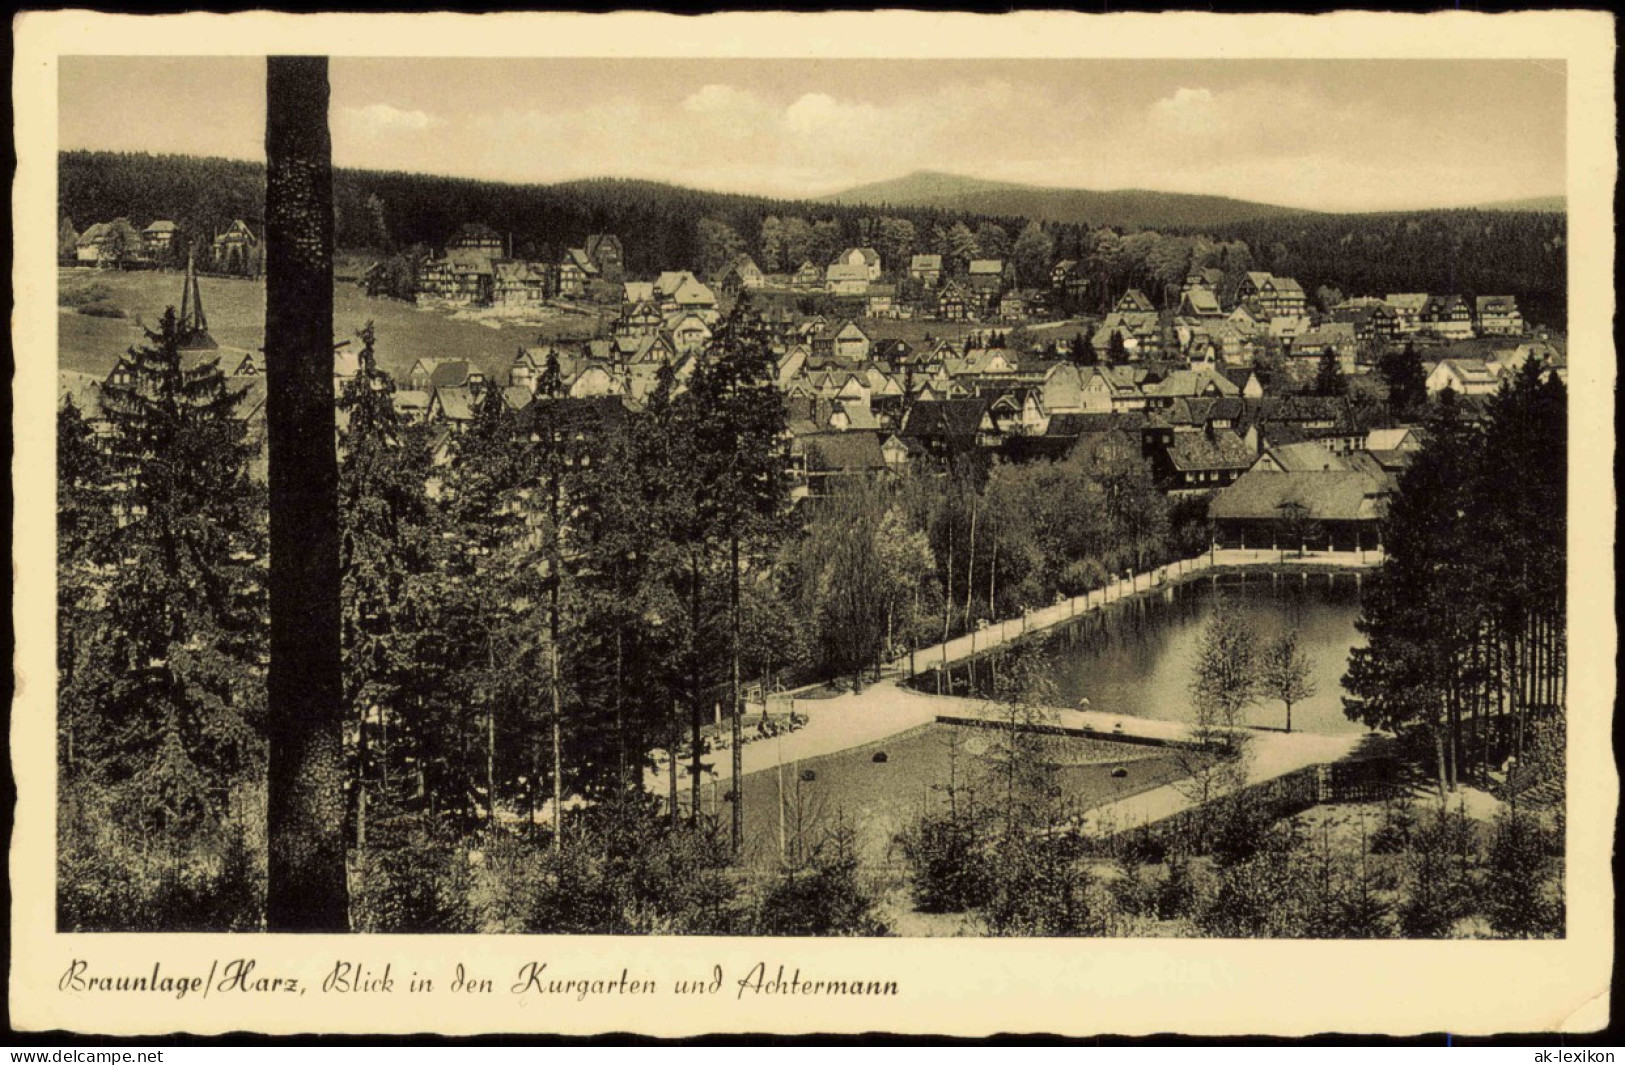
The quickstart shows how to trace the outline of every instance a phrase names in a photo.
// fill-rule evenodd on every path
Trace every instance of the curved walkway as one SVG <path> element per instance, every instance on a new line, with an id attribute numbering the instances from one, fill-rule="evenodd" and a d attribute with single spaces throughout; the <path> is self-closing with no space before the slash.
<path id="1" fill-rule="evenodd" d="M 740 752 L 744 774 L 872 743 L 943 717 L 997 717 L 995 705 L 987 701 L 919 692 L 900 685 L 910 674 L 911 656 L 902 656 L 883 667 L 883 679 L 859 691 L 828 696 L 824 684 L 811 685 L 786 694 L 786 706 L 774 706 L 775 713 L 792 710 L 807 717 L 805 726 L 770 740 L 748 741 Z M 1210 571 L 1240 567 L 1373 568 L 1381 559 L 1377 552 L 1312 555 L 1284 559 L 1273 551 L 1216 551 L 1117 581 L 1106 587 L 913 653 L 914 673 L 962 660 L 1116 602 Z M 1318 762 L 1334 761 L 1349 754 L 1361 738 L 1359 734 L 1261 733 L 1253 743 L 1254 757 L 1249 779 L 1264 780 Z M 1146 738 L 1178 741 L 1187 731 L 1180 722 L 1117 715 L 1101 710 L 1056 710 L 1056 724 L 1099 732 L 1105 739 L 1118 729 Z M 1166 786 L 1105 807 L 1120 825 L 1154 819 L 1180 809 L 1177 789 Z M 731 778 L 731 757 L 726 749 L 718 748 L 703 756 L 715 780 Z M 664 794 L 669 782 L 664 761 L 648 774 L 647 784 L 655 794 Z M 690 782 L 680 771 L 679 791 L 686 796 Z"/>

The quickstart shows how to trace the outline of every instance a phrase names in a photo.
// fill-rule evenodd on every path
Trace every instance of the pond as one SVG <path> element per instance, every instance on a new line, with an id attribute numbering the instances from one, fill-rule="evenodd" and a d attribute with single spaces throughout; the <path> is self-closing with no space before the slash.
<path id="1" fill-rule="evenodd" d="M 1341 683 L 1351 648 L 1364 643 L 1354 626 L 1360 610 L 1360 578 L 1351 573 L 1252 573 L 1201 578 L 1089 613 L 1029 645 L 1045 653 L 1044 677 L 1054 685 L 1054 702 L 1072 708 L 1087 698 L 1088 709 L 1129 716 L 1188 721 L 1190 713 L 1189 689 L 1199 637 L 1220 593 L 1237 597 L 1243 616 L 1266 643 L 1290 628 L 1298 631 L 1301 646 L 1312 659 L 1316 695 L 1293 706 L 1292 729 L 1330 733 L 1362 732 L 1365 728 L 1344 715 Z M 998 661 L 986 655 L 972 664 L 954 668 L 953 690 L 957 694 L 989 695 Z M 1249 724 L 1271 727 L 1284 726 L 1283 704 L 1266 697 L 1246 713 Z M 916 680 L 917 687 L 935 691 L 936 677 L 930 672 Z"/>

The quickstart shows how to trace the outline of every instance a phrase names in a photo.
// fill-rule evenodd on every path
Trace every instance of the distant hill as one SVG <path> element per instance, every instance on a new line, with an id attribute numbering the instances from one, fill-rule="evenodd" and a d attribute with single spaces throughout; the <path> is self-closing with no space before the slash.
<path id="1" fill-rule="evenodd" d="M 1052 222 L 1123 228 L 1199 227 L 1259 219 L 1310 214 L 1303 210 L 1224 197 L 1136 190 L 1095 191 L 1083 189 L 1042 187 L 974 178 L 942 172 L 920 171 L 901 178 L 860 186 L 820 198 L 825 203 L 925 207 L 996 216 L 1019 216 Z"/>
<path id="2" fill-rule="evenodd" d="M 1490 211 L 1513 211 L 1555 213 L 1566 213 L 1567 209 L 1566 196 L 1545 196 L 1494 202 L 1481 205 L 1476 209 Z"/>

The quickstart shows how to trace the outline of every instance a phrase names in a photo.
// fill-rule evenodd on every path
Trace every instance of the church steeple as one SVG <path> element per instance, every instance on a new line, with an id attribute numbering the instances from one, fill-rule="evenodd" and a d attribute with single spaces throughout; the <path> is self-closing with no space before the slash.
<path id="1" fill-rule="evenodd" d="M 179 324 L 182 340 L 182 347 L 188 349 L 212 349 L 218 346 L 210 335 L 195 271 L 195 254 L 189 250 L 187 269 L 183 289 L 179 319 Z"/>

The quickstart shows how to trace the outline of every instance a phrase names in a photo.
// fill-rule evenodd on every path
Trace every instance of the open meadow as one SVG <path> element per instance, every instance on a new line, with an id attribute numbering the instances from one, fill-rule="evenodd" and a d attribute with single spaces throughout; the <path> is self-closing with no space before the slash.
<path id="1" fill-rule="evenodd" d="M 352 338 L 370 319 L 375 325 L 379 366 L 400 380 L 418 358 L 463 358 L 503 377 L 518 347 L 588 329 L 591 321 L 577 316 L 542 325 L 462 320 L 434 310 L 390 300 L 369 298 L 353 285 L 340 282 L 334 288 L 334 339 Z M 139 323 L 155 324 L 166 307 L 179 304 L 182 285 L 181 273 L 152 271 L 125 272 L 71 268 L 59 270 L 58 283 L 63 296 L 82 287 L 103 286 L 107 296 L 98 302 L 117 308 L 125 317 L 103 317 L 77 312 L 70 306 L 59 307 L 58 369 L 100 374 L 108 371 L 122 352 L 143 340 Z M 199 280 L 211 335 L 225 349 L 256 350 L 262 346 L 265 299 L 264 281 L 205 276 Z"/>

